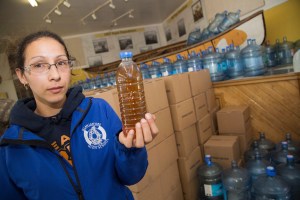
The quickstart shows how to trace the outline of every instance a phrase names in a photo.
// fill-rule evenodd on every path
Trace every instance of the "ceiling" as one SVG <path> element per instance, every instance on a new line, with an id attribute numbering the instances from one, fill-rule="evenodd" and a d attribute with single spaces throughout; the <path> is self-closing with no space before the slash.
<path id="1" fill-rule="evenodd" d="M 37 0 L 38 4 L 38 7 L 31 7 L 27 0 L 0 0 L 0 52 L 3 52 L 8 41 L 14 40 L 22 36 L 34 31 L 45 29 L 55 32 L 62 36 L 68 36 L 103 31 L 107 30 L 124 28 L 162 23 L 170 14 L 183 4 L 187 0 L 112 0 L 115 7 L 115 9 L 110 8 L 107 4 L 96 12 L 97 19 L 93 20 L 91 16 L 86 18 L 84 25 L 81 21 L 82 18 L 99 6 L 105 3 L 108 0 L 68 0 L 72 7 L 68 8 L 61 4 L 59 8 L 63 15 L 59 16 L 52 11 L 49 16 L 53 23 L 47 24 L 43 18 L 62 0 Z M 117 21 L 118 26 L 113 26 L 112 20 L 122 15 L 132 9 L 135 9 L 132 13 L 134 17 L 133 19 L 126 16 Z"/>

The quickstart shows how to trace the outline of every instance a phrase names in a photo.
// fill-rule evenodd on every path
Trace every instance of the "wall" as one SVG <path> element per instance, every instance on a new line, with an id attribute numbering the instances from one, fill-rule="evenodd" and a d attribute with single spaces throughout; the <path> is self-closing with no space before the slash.
<path id="1" fill-rule="evenodd" d="M 275 43 L 275 42 L 277 38 L 281 41 L 282 41 L 283 36 L 287 36 L 288 41 L 295 41 L 299 39 L 300 39 L 300 1 L 298 0 L 288 0 L 288 1 L 272 8 L 273 9 L 266 10 L 264 13 L 266 25 L 266 29 L 267 37 L 266 37 L 271 43 Z"/>
<path id="2" fill-rule="evenodd" d="M 1 66 L 0 75 L 2 78 L 2 83 L 0 83 L 0 90 L 1 92 L 5 92 L 8 94 L 8 98 L 15 100 L 19 99 L 17 97 L 17 96 L 15 87 L 13 81 L 13 77 L 12 77 L 6 54 L 2 53 L 0 53 L 0 60 Z"/>

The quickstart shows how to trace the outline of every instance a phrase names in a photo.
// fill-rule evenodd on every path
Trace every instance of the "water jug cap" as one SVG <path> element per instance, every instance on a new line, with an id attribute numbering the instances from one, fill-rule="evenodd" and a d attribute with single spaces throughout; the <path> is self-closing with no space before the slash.
<path id="1" fill-rule="evenodd" d="M 265 133 L 263 132 L 259 132 L 260 136 L 260 139 L 265 139 Z"/>
<path id="2" fill-rule="evenodd" d="M 281 145 L 283 149 L 287 149 L 288 145 L 287 141 L 283 141 L 282 140 Z"/>
<path id="3" fill-rule="evenodd" d="M 289 140 L 291 140 L 291 133 L 286 133 L 286 138 L 287 142 Z"/>
<path id="4" fill-rule="evenodd" d="M 182 58 L 181 54 L 177 54 L 176 56 L 177 60 L 181 60 Z"/>
<path id="5" fill-rule="evenodd" d="M 168 58 L 163 58 L 165 64 L 166 63 L 170 63 L 170 59 Z"/>
<path id="6" fill-rule="evenodd" d="M 205 155 L 205 161 L 208 166 L 211 166 L 212 164 L 211 159 L 211 155 Z"/>
<path id="7" fill-rule="evenodd" d="M 276 176 L 276 172 L 274 167 L 272 166 L 267 166 L 266 171 L 267 175 L 272 177 Z"/>
<path id="8" fill-rule="evenodd" d="M 132 58 L 132 52 L 126 51 L 122 51 L 124 52 L 120 52 L 120 57 L 121 59 L 128 58 Z"/>
<path id="9" fill-rule="evenodd" d="M 290 154 L 287 155 L 287 160 L 293 160 L 294 158 L 294 156 Z"/>

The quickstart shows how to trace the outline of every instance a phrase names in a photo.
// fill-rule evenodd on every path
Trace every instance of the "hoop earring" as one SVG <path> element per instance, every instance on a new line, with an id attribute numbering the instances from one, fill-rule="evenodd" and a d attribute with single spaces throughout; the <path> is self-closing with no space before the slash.
<path id="1" fill-rule="evenodd" d="M 26 90 L 28 90 L 28 87 L 26 83 L 23 84 Z"/>

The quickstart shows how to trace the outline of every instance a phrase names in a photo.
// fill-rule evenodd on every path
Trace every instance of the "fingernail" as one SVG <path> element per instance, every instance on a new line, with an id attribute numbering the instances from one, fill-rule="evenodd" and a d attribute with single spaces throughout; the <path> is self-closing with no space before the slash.
<path id="1" fill-rule="evenodd" d="M 136 123 L 136 128 L 141 128 L 141 123 L 137 122 L 139 123 Z"/>
<path id="2" fill-rule="evenodd" d="M 129 133 L 130 135 L 134 135 L 134 131 L 132 130 L 130 130 Z"/>
<path id="3" fill-rule="evenodd" d="M 153 116 L 149 113 L 146 113 L 145 117 L 147 118 L 145 119 L 151 119 L 152 117 Z"/>
<path id="4" fill-rule="evenodd" d="M 143 117 L 141 120 L 141 123 L 147 123 L 147 122 Z"/>

